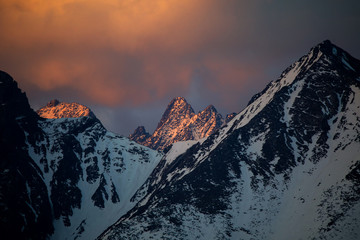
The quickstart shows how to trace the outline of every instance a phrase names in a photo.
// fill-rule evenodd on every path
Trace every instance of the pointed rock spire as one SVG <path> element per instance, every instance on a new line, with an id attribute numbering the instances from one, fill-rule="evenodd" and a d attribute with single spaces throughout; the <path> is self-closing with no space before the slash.
<path id="1" fill-rule="evenodd" d="M 176 97 L 170 102 L 165 111 L 157 127 L 157 128 L 161 128 L 167 121 L 172 121 L 179 122 L 182 118 L 189 117 L 191 118 L 195 113 L 193 109 L 190 104 L 189 105 L 184 97 Z"/>
<path id="2" fill-rule="evenodd" d="M 137 128 L 129 137 L 132 140 L 154 149 L 161 150 L 174 143 L 180 141 L 193 140 L 197 140 L 202 138 L 208 136 L 221 126 L 223 122 L 223 118 L 217 111 L 213 105 L 210 105 L 196 115 L 191 106 L 184 97 L 176 97 L 169 103 L 156 129 L 152 135 L 149 137 L 142 127 Z"/>

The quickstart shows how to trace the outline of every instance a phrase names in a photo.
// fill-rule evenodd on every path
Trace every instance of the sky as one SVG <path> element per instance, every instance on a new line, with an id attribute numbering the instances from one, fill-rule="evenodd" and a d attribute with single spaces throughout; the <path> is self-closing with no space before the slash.
<path id="1" fill-rule="evenodd" d="M 347 51 L 356 58 L 360 58 L 360 1 L 355 0 L 187 0 L 115 0 L 0 0 L 0 70 L 6 71 L 19 83 L 19 87 L 27 94 L 31 106 L 35 111 L 54 98 L 67 102 L 77 102 L 90 107 L 107 129 L 116 133 L 127 136 L 139 125 L 143 125 L 150 133 L 154 131 L 167 105 L 174 97 L 184 96 L 197 113 L 212 103 L 223 116 L 228 113 L 241 111 L 253 95 L 262 90 L 269 82 L 277 79 L 283 70 L 308 52 L 310 48 L 327 39 Z"/>

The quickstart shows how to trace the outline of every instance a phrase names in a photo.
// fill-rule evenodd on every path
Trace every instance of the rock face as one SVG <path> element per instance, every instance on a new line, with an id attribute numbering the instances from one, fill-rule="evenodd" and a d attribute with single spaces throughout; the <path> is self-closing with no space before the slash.
<path id="1" fill-rule="evenodd" d="M 64 118 L 76 118 L 84 116 L 95 117 L 94 113 L 87 107 L 83 105 L 76 103 L 70 103 L 60 102 L 59 100 L 55 99 L 50 101 L 47 105 L 39 109 L 37 112 L 40 117 L 49 119 Z"/>
<path id="2" fill-rule="evenodd" d="M 214 106 L 210 105 L 196 115 L 190 104 L 182 97 L 177 97 L 170 102 L 159 123 L 156 129 L 152 135 L 147 135 L 145 129 L 141 128 L 136 129 L 134 133 L 129 136 L 130 139 L 153 149 L 159 150 L 163 150 L 172 144 L 179 141 L 194 140 L 198 140 L 208 136 L 215 132 L 223 123 L 224 121 L 221 115 L 216 110 Z"/>
<path id="3" fill-rule="evenodd" d="M 174 144 L 134 197 L 140 202 L 97 239 L 295 239 L 359 239 L 360 231 L 360 62 L 328 40 L 311 49 L 309 53 L 301 58 L 282 73 L 279 79 L 272 82 L 260 93 L 254 96 L 247 107 L 223 127 L 205 139 Z"/>
<path id="4" fill-rule="evenodd" d="M 107 131 L 96 117 L 88 115 L 84 117 L 52 119 L 42 119 L 30 108 L 26 96 L 17 87 L 16 82 L 6 73 L 0 71 L 0 153 L 1 157 L 0 188 L 0 230 L 5 239 L 83 239 L 93 239 L 102 232 L 136 203 L 131 198 L 138 188 L 142 185 L 161 158 L 158 152 L 137 144 L 125 138 Z M 52 100 L 47 108 L 51 109 L 65 105 Z"/>

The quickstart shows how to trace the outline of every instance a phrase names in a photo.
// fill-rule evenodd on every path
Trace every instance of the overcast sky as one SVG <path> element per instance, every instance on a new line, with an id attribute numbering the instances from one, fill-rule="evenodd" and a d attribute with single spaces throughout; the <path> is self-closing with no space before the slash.
<path id="1" fill-rule="evenodd" d="M 54 98 L 67 102 L 77 102 L 90 107 L 109 130 L 126 136 L 140 125 L 144 125 L 151 134 L 170 100 L 177 96 L 184 96 L 195 110 L 199 111 L 212 103 L 222 115 L 241 111 L 253 95 L 261 90 L 271 81 L 276 79 L 286 67 L 308 52 L 310 48 L 326 39 L 343 48 L 356 58 L 360 58 L 360 0 L 298 0 L 114 0 L 0 0 L 0 69 L 12 75 L 29 99 L 32 108 L 36 110 Z"/>

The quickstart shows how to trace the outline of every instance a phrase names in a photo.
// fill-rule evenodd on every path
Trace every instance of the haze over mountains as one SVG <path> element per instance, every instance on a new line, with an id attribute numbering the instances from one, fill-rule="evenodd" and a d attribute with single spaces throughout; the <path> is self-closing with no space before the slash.
<path id="1" fill-rule="evenodd" d="M 77 115 L 71 110 L 78 109 L 83 105 L 69 105 L 52 102 L 43 111 L 56 119 L 43 119 L 30 108 L 27 99 L 10 76 L 4 72 L 0 72 L 0 151 L 1 157 L 0 190 L 0 204 L 1 208 L 0 231 L 9 239 L 234 239 L 360 239 L 360 61 L 329 41 L 324 41 L 285 70 L 278 79 L 269 83 L 263 91 L 253 97 L 246 108 L 227 122 L 211 105 L 196 115 L 184 98 L 178 97 L 171 101 L 152 136 L 141 126 L 129 137 L 143 145 L 107 131 L 93 114 Z M 166 150 L 159 152 L 145 146 L 155 149 Z"/>

